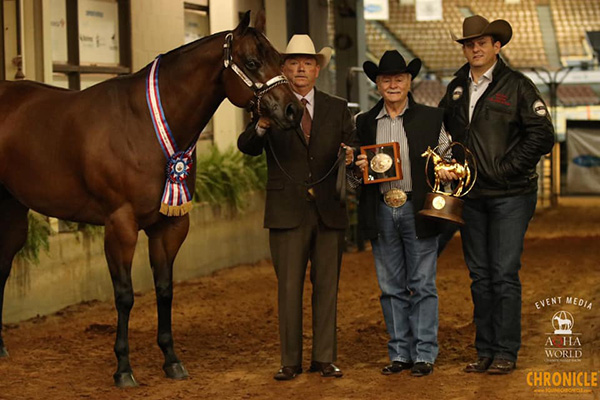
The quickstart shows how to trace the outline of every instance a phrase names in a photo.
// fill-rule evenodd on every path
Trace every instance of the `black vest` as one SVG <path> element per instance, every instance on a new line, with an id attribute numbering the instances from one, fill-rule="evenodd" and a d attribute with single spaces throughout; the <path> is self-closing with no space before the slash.
<path id="1" fill-rule="evenodd" d="M 420 157 L 429 145 L 432 149 L 438 145 L 440 133 L 443 121 L 443 109 L 422 105 L 415 102 L 409 92 L 409 106 L 403 117 L 403 125 L 407 136 L 412 182 L 412 200 L 415 210 L 415 214 L 423 208 L 426 193 L 430 190 L 425 177 L 425 170 L 426 158 Z M 363 231 L 365 238 L 374 239 L 378 237 L 377 216 L 377 210 L 381 197 L 378 184 L 370 184 L 361 186 L 359 209 L 359 228 Z M 358 115 L 356 122 L 357 128 L 357 133 L 361 146 L 376 144 L 377 117 L 383 106 L 383 100 L 380 100 L 372 109 L 365 113 Z M 419 238 L 429 237 L 439 233 L 439 227 L 437 222 L 416 215 L 416 231 Z M 430 172 L 430 179 L 433 184 L 433 176 Z"/>

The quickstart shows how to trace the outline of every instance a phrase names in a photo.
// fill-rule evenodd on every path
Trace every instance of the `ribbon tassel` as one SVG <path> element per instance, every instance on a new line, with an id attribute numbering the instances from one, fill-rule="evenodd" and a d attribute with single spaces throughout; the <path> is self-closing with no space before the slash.
<path id="1" fill-rule="evenodd" d="M 186 214 L 191 210 L 193 206 L 193 202 L 189 202 L 178 206 L 174 206 L 163 203 L 161 203 L 160 212 L 161 213 L 169 217 L 174 216 L 182 216 Z"/>

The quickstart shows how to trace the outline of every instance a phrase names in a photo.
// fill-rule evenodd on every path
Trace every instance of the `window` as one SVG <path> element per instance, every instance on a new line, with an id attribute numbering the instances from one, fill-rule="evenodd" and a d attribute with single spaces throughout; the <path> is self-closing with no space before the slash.
<path id="1" fill-rule="evenodd" d="M 130 0 L 50 0 L 51 29 L 52 39 L 53 85 L 79 90 L 121 74 L 131 73 L 130 7 Z"/>
<path id="2" fill-rule="evenodd" d="M 186 44 L 210 34 L 208 10 L 208 6 L 199 5 L 188 3 L 184 3 L 184 13 L 185 35 L 184 40 Z"/>

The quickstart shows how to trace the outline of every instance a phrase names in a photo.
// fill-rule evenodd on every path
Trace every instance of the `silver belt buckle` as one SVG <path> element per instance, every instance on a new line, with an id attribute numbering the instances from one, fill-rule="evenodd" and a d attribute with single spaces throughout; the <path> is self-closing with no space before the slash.
<path id="1" fill-rule="evenodd" d="M 407 199 L 406 193 L 402 190 L 397 188 L 393 188 L 388 191 L 384 194 L 384 201 L 387 206 L 394 208 L 398 208 L 402 206 L 406 203 Z"/>

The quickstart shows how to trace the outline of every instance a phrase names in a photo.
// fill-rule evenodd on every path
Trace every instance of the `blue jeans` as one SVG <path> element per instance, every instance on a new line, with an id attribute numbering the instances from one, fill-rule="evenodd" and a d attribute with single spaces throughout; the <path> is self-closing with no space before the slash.
<path id="1" fill-rule="evenodd" d="M 461 228 L 464 256 L 472 279 L 471 290 L 474 307 L 474 320 L 476 327 L 475 346 L 480 357 L 493 357 L 516 361 L 521 342 L 521 284 L 519 276 L 524 237 L 530 220 L 534 213 L 537 201 L 537 193 L 499 198 L 465 199 L 463 215 L 466 224 Z"/>
<path id="2" fill-rule="evenodd" d="M 391 361 L 434 363 L 438 353 L 437 333 L 438 329 L 438 297 L 435 283 L 437 259 L 437 236 L 418 240 L 416 234 L 415 219 L 411 200 L 399 208 L 392 208 L 380 201 L 377 218 L 379 236 L 372 243 L 376 271 L 381 292 L 380 299 L 383 313 L 390 339 L 388 343 L 388 350 Z"/>

